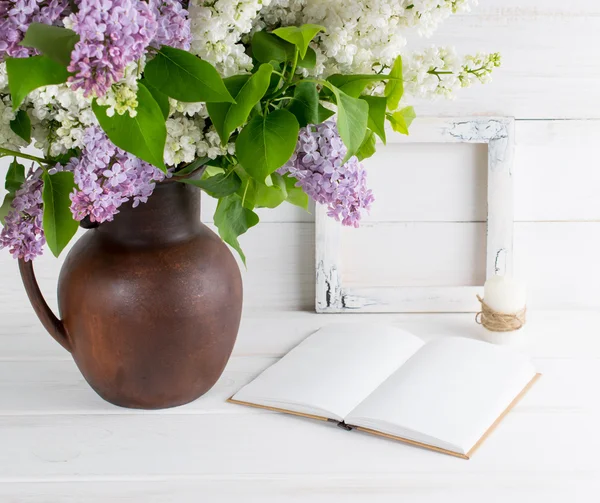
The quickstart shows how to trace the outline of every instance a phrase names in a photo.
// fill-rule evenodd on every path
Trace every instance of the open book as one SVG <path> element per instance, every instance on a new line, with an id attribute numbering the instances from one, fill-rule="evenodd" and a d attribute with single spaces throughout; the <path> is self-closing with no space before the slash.
<path id="1" fill-rule="evenodd" d="M 229 401 L 338 423 L 341 427 L 365 431 L 467 459 L 493 428 L 529 388 L 539 375 L 525 357 L 506 348 L 475 340 L 455 337 L 441 338 L 427 344 L 412 334 L 390 326 L 370 324 L 344 325 L 325 327 L 309 337 L 284 357 L 235 394 Z"/>

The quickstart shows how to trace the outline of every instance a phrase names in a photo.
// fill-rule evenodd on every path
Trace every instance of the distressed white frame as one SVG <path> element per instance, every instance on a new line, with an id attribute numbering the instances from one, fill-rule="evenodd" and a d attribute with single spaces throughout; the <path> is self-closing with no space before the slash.
<path id="1" fill-rule="evenodd" d="M 511 274 L 513 262 L 513 187 L 512 174 L 514 151 L 514 119 L 502 117 L 471 117 L 467 118 L 422 119 L 414 121 L 409 137 L 392 136 L 388 142 L 433 143 L 488 143 L 487 243 L 486 278 L 496 274 Z M 365 312 L 475 312 L 479 308 L 475 295 L 481 292 L 481 286 L 432 287 L 363 287 L 349 288 L 343 285 L 340 224 L 327 216 L 327 211 L 324 206 L 316 205 L 316 312 L 323 313 Z"/>

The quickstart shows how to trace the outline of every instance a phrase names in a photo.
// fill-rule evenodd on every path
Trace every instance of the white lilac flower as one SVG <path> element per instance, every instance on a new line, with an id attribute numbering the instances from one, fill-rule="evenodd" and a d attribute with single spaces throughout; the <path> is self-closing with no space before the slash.
<path id="1" fill-rule="evenodd" d="M 471 7 L 477 5 L 478 0 L 411 0 L 403 3 L 413 5 L 410 9 L 406 8 L 403 24 L 409 27 L 415 27 L 420 35 L 430 36 L 440 24 L 451 15 L 460 12 L 470 11 Z"/>
<path id="2" fill-rule="evenodd" d="M 12 109 L 12 102 L 8 96 L 0 97 L 0 146 L 14 150 L 18 150 L 22 147 L 26 146 L 26 142 L 14 133 L 10 127 L 10 123 L 15 117 L 15 113 Z"/>
<path id="3" fill-rule="evenodd" d="M 201 119 L 197 120 L 178 114 L 168 119 L 166 123 L 167 131 L 167 137 L 165 149 L 165 163 L 170 166 L 176 166 L 182 163 L 188 163 L 193 161 L 197 156 L 196 154 L 198 146 L 204 139 L 203 131 L 205 122 Z"/>
<path id="4" fill-rule="evenodd" d="M 0 93 L 3 93 L 8 92 L 8 76 L 6 68 L 6 64 L 4 61 L 0 62 Z"/>
<path id="5" fill-rule="evenodd" d="M 336 73 L 368 73 L 378 69 L 390 67 L 397 56 L 406 54 L 407 34 L 414 28 L 419 34 L 429 36 L 439 24 L 453 13 L 469 10 L 471 6 L 476 5 L 477 0 L 348 0 L 342 2 L 338 0 L 272 0 L 270 4 L 261 10 L 260 15 L 254 22 L 254 30 L 289 24 L 314 23 L 327 27 L 327 32 L 319 34 L 313 47 L 317 53 L 317 66 L 313 72 L 315 75 L 326 76 Z"/>
<path id="6" fill-rule="evenodd" d="M 109 88 L 105 95 L 97 98 L 98 104 L 109 107 L 106 112 L 109 117 L 115 114 L 121 115 L 128 113 L 130 117 L 135 117 L 137 113 L 136 109 L 138 105 L 137 97 L 138 87 L 138 78 L 145 65 L 144 57 L 142 60 L 132 62 L 125 68 L 123 77 Z"/>
<path id="7" fill-rule="evenodd" d="M 83 132 L 88 126 L 98 124 L 91 108 L 91 99 L 85 97 L 82 90 L 73 91 L 67 84 L 55 86 L 47 86 L 36 90 L 29 94 L 24 105 L 29 109 L 32 122 L 32 135 L 35 140 L 35 146 L 51 156 L 60 155 L 73 148 L 83 148 Z"/>
<path id="8" fill-rule="evenodd" d="M 34 52 L 17 45 L 29 23 L 35 21 L 58 25 L 62 14 L 64 26 L 78 32 L 82 38 L 75 48 L 70 68 L 76 75 L 71 77 L 72 84 L 47 86 L 30 92 L 21 107 L 30 116 L 35 146 L 54 156 L 79 148 L 84 153 L 68 167 L 57 166 L 56 170 L 72 169 L 79 187 L 73 195 L 73 213 L 79 219 L 88 216 L 99 221 L 111 219 L 124 200 L 131 198 L 135 205 L 145 201 L 163 174 L 148 164 L 115 148 L 100 130 L 91 106 L 93 95 L 102 96 L 98 103 L 109 106 L 108 113 L 135 116 L 137 104 L 137 79 L 143 70 L 147 42 L 185 48 L 214 65 L 223 77 L 251 71 L 253 62 L 245 46 L 255 31 L 305 23 L 321 24 L 327 29 L 310 44 L 316 53 L 316 66 L 310 73 L 322 78 L 335 73 L 369 73 L 389 69 L 399 54 L 403 57 L 406 95 L 425 98 L 451 97 L 458 88 L 490 80 L 492 71 L 500 64 L 499 54 L 480 54 L 459 58 L 452 49 L 436 47 L 414 52 L 406 48 L 409 35 L 429 36 L 450 15 L 470 9 L 478 0 L 190 0 L 187 13 L 181 0 L 150 0 L 150 5 L 138 0 L 77 0 L 79 14 L 68 15 L 67 0 L 34 0 L 41 16 L 29 11 L 19 27 L 12 18 L 5 21 L 8 31 L 0 36 L 0 53 L 23 57 Z M 286 168 L 312 196 L 329 205 L 329 215 L 356 226 L 362 210 L 370 205 L 372 196 L 366 187 L 364 170 L 356 158 L 340 166 L 343 147 L 331 122 L 313 131 L 304 130 L 299 141 L 305 147 L 321 142 L 319 149 L 311 149 L 313 157 L 297 152 Z M 201 103 L 184 103 L 171 99 L 164 158 L 167 165 L 176 166 L 201 157 L 215 158 L 236 152 L 234 143 L 222 146 L 218 133 L 208 120 L 206 106 Z M 40 219 L 39 172 L 31 172 L 0 240 L 0 245 L 29 260 L 40 254 L 43 241 Z M 15 113 L 12 109 L 5 63 L 0 62 L 0 145 L 17 150 L 26 144 L 9 127 Z M 14 3 L 17 10 L 30 9 L 29 1 L 0 0 L 0 11 L 5 12 Z M 337 162 L 333 171 L 314 160 L 318 152 Z M 103 33 L 123 34 L 123 27 L 128 28 L 134 44 L 125 48 L 127 37 L 105 38 Z M 128 15 L 119 17 L 117 10 L 105 13 L 107 6 L 123 7 Z M 382 85 L 372 85 L 368 91 L 374 94 L 381 93 Z M 115 159 L 104 159 L 111 152 L 116 155 Z M 327 192 L 334 187 L 336 198 Z"/>
<path id="9" fill-rule="evenodd" d="M 463 63 L 459 77 L 462 87 L 468 87 L 478 81 L 485 84 L 491 81 L 491 74 L 495 68 L 499 67 L 501 63 L 501 58 L 499 53 L 486 54 L 478 53 L 474 56 L 467 56 Z"/>
<path id="10" fill-rule="evenodd" d="M 219 0 L 207 2 L 203 0 L 191 0 L 189 7 L 192 37 L 191 52 L 212 63 L 224 77 L 249 71 L 252 67 L 252 60 L 245 52 L 244 46 L 241 42 L 242 36 L 251 31 L 255 19 L 259 11 L 270 3 L 270 0 Z"/>
<path id="11" fill-rule="evenodd" d="M 209 117 L 205 104 L 201 102 L 193 103 L 182 102 L 169 98 L 170 108 L 170 116 L 178 112 L 189 117 L 196 116 L 200 118 L 204 119 Z"/>
<path id="12" fill-rule="evenodd" d="M 430 47 L 421 52 L 410 53 L 403 59 L 405 90 L 411 96 L 430 99 L 441 96 L 450 98 L 461 85 L 458 75 L 461 70 L 461 64 L 453 48 Z"/>

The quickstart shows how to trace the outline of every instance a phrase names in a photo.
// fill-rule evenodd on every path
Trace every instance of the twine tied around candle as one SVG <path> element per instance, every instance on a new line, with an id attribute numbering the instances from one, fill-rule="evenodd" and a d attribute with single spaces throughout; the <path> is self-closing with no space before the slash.
<path id="1" fill-rule="evenodd" d="M 478 294 L 477 297 L 481 305 L 481 311 L 477 313 L 475 319 L 478 324 L 480 324 L 487 329 L 494 332 L 507 332 L 519 330 L 525 325 L 526 319 L 526 307 L 515 313 L 503 313 L 490 308 Z"/>

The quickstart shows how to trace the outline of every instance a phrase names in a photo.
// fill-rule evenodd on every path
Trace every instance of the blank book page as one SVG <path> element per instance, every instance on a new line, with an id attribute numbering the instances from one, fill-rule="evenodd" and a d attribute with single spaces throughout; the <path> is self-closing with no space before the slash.
<path id="1" fill-rule="evenodd" d="M 384 433 L 401 436 L 401 429 L 419 433 L 455 446 L 457 451 L 466 454 L 534 377 L 535 369 L 525 356 L 502 347 L 471 339 L 450 337 L 436 340 L 425 345 L 409 360 L 348 416 L 346 423 L 378 429 L 377 423 Z"/>
<path id="2" fill-rule="evenodd" d="M 363 323 L 333 325 L 320 329 L 233 396 L 235 400 L 319 415 L 327 413 L 327 417 L 341 420 L 394 372 L 423 345 L 423 341 L 409 333 L 390 326 L 363 322 Z"/>

